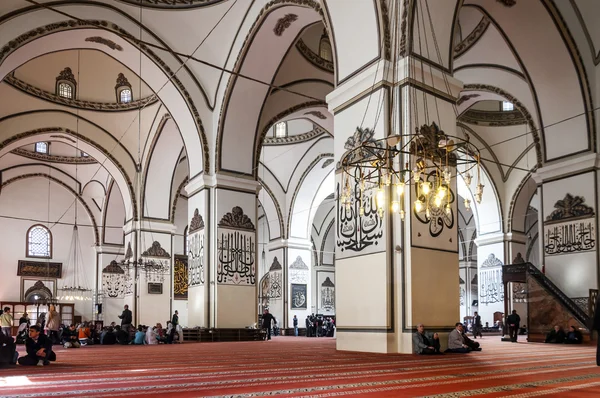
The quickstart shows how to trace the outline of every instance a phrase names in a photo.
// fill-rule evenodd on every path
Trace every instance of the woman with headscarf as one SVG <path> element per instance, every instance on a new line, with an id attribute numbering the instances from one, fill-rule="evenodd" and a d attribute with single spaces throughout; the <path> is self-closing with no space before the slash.
<path id="1" fill-rule="evenodd" d="M 147 327 L 146 336 L 146 342 L 149 346 L 150 345 L 158 344 L 157 338 L 157 334 L 155 328 L 149 326 Z"/>
<path id="2" fill-rule="evenodd" d="M 60 318 L 60 314 L 56 310 L 55 305 L 51 304 L 49 307 L 48 318 L 46 327 L 48 331 L 48 335 L 53 345 L 54 344 L 59 344 L 60 342 L 59 336 Z"/>

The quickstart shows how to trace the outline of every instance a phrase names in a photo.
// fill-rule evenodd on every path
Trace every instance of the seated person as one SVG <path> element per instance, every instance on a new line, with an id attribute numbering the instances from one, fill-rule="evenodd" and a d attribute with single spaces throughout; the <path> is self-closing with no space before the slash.
<path id="1" fill-rule="evenodd" d="M 64 329 L 62 335 L 62 341 L 65 348 L 79 348 L 81 345 L 79 341 L 79 333 L 76 329 L 74 324 L 71 324 L 69 327 Z"/>
<path id="2" fill-rule="evenodd" d="M 156 328 L 156 337 L 159 344 L 161 342 L 166 344 L 168 341 L 168 336 L 167 336 L 165 331 L 163 328 L 161 323 L 157 323 Z"/>
<path id="3" fill-rule="evenodd" d="M 413 347 L 414 353 L 422 355 L 428 355 L 441 354 L 440 350 L 440 346 L 439 337 L 437 333 L 432 334 L 425 332 L 423 323 L 417 326 L 417 331 L 413 335 Z"/>
<path id="4" fill-rule="evenodd" d="M 564 343 L 566 336 L 561 326 L 557 325 L 555 325 L 553 330 L 548 333 L 545 340 L 545 343 L 556 344 L 560 344 Z"/>
<path id="5" fill-rule="evenodd" d="M 577 330 L 575 326 L 571 325 L 569 328 L 569 330 L 566 335 L 565 343 L 568 344 L 580 344 L 583 342 L 583 338 L 582 333 L 578 330 Z"/>
<path id="6" fill-rule="evenodd" d="M 115 327 L 116 333 L 116 339 L 118 344 L 125 345 L 129 344 L 129 339 L 128 332 L 123 329 L 118 325 Z M 106 340 L 106 335 L 105 338 Z"/>
<path id="7" fill-rule="evenodd" d="M 113 327 L 109 326 L 106 331 L 102 340 L 101 344 L 104 345 L 113 345 L 117 343 L 117 337 Z"/>
<path id="8" fill-rule="evenodd" d="M 87 323 L 83 323 L 79 329 L 79 336 L 78 334 L 80 344 L 85 346 L 86 345 L 90 344 L 91 346 L 93 343 L 93 341 L 91 337 L 91 332 L 89 328 Z"/>
<path id="9" fill-rule="evenodd" d="M 16 345 L 12 336 L 7 336 L 0 332 L 0 367 L 7 364 L 13 365 L 17 363 L 18 353 L 16 350 Z"/>
<path id="10" fill-rule="evenodd" d="M 146 336 L 146 344 L 151 345 L 153 345 L 158 344 L 156 330 L 156 328 L 151 327 L 147 327 Z"/>
<path id="11" fill-rule="evenodd" d="M 50 361 L 56 361 L 56 355 L 52 350 L 52 343 L 49 337 L 40 333 L 41 327 L 37 325 L 32 325 L 29 329 L 29 336 L 26 341 L 26 347 L 27 355 L 18 358 L 18 363 L 23 366 L 42 366 L 49 365 Z"/>
<path id="12" fill-rule="evenodd" d="M 466 345 L 473 351 L 482 351 L 482 349 L 480 347 L 480 343 L 474 341 L 469 338 L 466 334 L 464 330 L 463 329 L 462 334 L 463 340 Z"/>
<path id="13" fill-rule="evenodd" d="M 142 345 L 146 344 L 145 334 L 143 330 L 143 326 L 142 325 L 138 325 L 138 330 L 135 335 L 134 342 L 133 344 L 138 345 Z"/>
<path id="14" fill-rule="evenodd" d="M 455 324 L 455 329 L 449 334 L 448 339 L 448 347 L 447 352 L 460 353 L 467 353 L 471 352 L 471 348 L 465 343 L 463 336 L 463 325 L 459 322 Z"/>

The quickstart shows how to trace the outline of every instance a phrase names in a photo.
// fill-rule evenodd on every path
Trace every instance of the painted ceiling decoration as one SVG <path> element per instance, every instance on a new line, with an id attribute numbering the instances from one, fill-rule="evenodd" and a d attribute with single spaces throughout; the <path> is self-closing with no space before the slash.
<path id="1" fill-rule="evenodd" d="M 242 208 L 238 206 L 233 207 L 231 212 L 226 213 L 219 222 L 219 226 L 223 227 L 227 227 L 243 229 L 248 230 L 256 230 L 254 225 L 248 216 L 244 213 Z"/>
<path id="2" fill-rule="evenodd" d="M 153 241 L 152 246 L 145 251 L 143 252 L 142 256 L 149 257 L 154 257 L 169 258 L 171 257 L 169 253 L 164 249 L 158 241 Z"/>
<path id="3" fill-rule="evenodd" d="M 25 157 L 30 159 L 52 163 L 77 164 L 98 164 L 97 160 L 92 157 L 88 156 L 68 156 L 52 155 L 36 152 L 31 151 L 20 148 L 16 148 L 10 152 L 16 155 Z"/>
<path id="4" fill-rule="evenodd" d="M 461 115 L 458 119 L 463 122 L 471 124 L 489 126 L 510 126 L 527 124 L 527 119 L 523 116 L 519 110 L 509 111 L 488 111 L 476 109 L 469 109 Z"/>
<path id="5" fill-rule="evenodd" d="M 563 199 L 557 201 L 554 205 L 555 210 L 551 214 L 546 217 L 546 221 L 561 221 L 574 218 L 584 218 L 593 217 L 595 213 L 593 208 L 585 204 L 585 198 L 582 196 L 575 196 L 569 193 L 567 193 Z"/>
<path id="6" fill-rule="evenodd" d="M 136 6 L 141 6 L 150 8 L 177 9 L 196 8 L 214 5 L 223 2 L 227 0 L 119 0 L 119 1 Z"/>
<path id="7" fill-rule="evenodd" d="M 113 41 L 100 36 L 91 36 L 93 37 L 88 37 L 84 40 L 87 42 L 93 42 L 105 45 L 106 46 L 113 50 L 122 51 L 123 51 L 123 47 Z"/>
<path id="8" fill-rule="evenodd" d="M 491 22 L 487 16 L 483 16 L 479 23 L 467 37 L 454 47 L 454 56 L 455 58 L 460 56 L 469 50 L 485 33 Z"/>
<path id="9" fill-rule="evenodd" d="M 317 126 L 313 126 L 313 130 L 306 133 L 294 135 L 289 135 L 285 137 L 266 137 L 264 140 L 264 146 L 295 144 L 304 142 L 309 141 L 328 133 L 326 130 Z"/>
<path id="10" fill-rule="evenodd" d="M 304 58 L 317 67 L 327 72 L 334 73 L 334 63 L 325 59 L 321 57 L 306 45 L 302 39 L 299 39 L 296 44 L 297 49 Z"/>
<path id="11" fill-rule="evenodd" d="M 276 36 L 282 36 L 282 35 L 286 29 L 290 27 L 292 23 L 298 19 L 298 15 L 290 13 L 279 19 L 278 20 L 274 28 L 274 32 Z"/>

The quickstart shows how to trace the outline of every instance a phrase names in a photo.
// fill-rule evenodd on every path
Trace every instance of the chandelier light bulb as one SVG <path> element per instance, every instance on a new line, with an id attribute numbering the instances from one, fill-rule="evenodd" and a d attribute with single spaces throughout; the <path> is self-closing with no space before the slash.
<path id="1" fill-rule="evenodd" d="M 361 206 L 359 210 L 359 212 L 360 216 L 364 216 L 365 210 L 363 206 Z"/>
<path id="2" fill-rule="evenodd" d="M 447 189 L 445 186 L 441 185 L 438 189 L 437 193 L 437 197 L 441 199 L 439 200 L 443 200 L 445 197 L 447 193 Z"/>
<path id="3" fill-rule="evenodd" d="M 391 184 L 391 178 L 390 174 L 385 174 L 384 178 L 385 184 L 386 186 L 390 186 Z"/>
<path id="4" fill-rule="evenodd" d="M 396 213 L 399 211 L 400 205 L 399 207 L 399 202 L 395 201 L 393 201 L 392 204 L 392 210 L 395 214 Z"/>
<path id="5" fill-rule="evenodd" d="M 400 217 L 403 222 L 405 218 L 405 212 L 404 210 L 400 210 Z"/>
<path id="6" fill-rule="evenodd" d="M 423 193 L 423 194 L 428 195 L 430 191 L 430 183 L 428 182 L 424 182 L 422 183 L 421 184 L 421 189 Z"/>
<path id="7" fill-rule="evenodd" d="M 469 186 L 471 184 L 472 180 L 472 176 L 468 171 L 464 176 L 464 180 L 466 185 Z"/>
<path id="8" fill-rule="evenodd" d="M 416 200 L 414 203 L 415 209 L 417 213 L 422 211 L 423 206 L 423 202 L 420 200 Z"/>
<path id="9" fill-rule="evenodd" d="M 380 187 L 377 191 L 376 195 L 376 199 L 377 207 L 382 209 L 385 203 L 385 194 L 384 189 Z"/>
<path id="10" fill-rule="evenodd" d="M 425 213 L 427 218 L 430 218 L 430 209 L 428 208 L 427 207 Z"/>
<path id="11" fill-rule="evenodd" d="M 405 189 L 405 183 L 403 182 L 399 182 L 396 188 L 397 190 L 397 195 L 400 197 L 402 197 Z"/>
<path id="12" fill-rule="evenodd" d="M 435 197 L 434 202 L 435 207 L 438 208 L 442 205 L 442 199 L 439 195 Z"/>
<path id="13" fill-rule="evenodd" d="M 465 198 L 464 201 L 464 205 L 467 211 L 469 211 L 471 208 L 471 202 L 470 200 Z"/>
<path id="14" fill-rule="evenodd" d="M 351 205 L 350 201 L 347 201 L 345 204 L 346 211 L 349 212 L 351 211 Z"/>
<path id="15" fill-rule="evenodd" d="M 414 181 L 417 182 L 420 180 L 420 171 L 418 167 L 416 167 L 413 169 L 413 173 Z"/>
<path id="16" fill-rule="evenodd" d="M 449 203 L 447 205 L 446 203 L 445 210 L 446 214 L 449 215 L 451 214 L 451 207 Z"/>
<path id="17" fill-rule="evenodd" d="M 443 172 L 443 176 L 446 183 L 446 184 L 450 184 L 452 175 L 448 167 L 445 167 L 444 171 Z"/>

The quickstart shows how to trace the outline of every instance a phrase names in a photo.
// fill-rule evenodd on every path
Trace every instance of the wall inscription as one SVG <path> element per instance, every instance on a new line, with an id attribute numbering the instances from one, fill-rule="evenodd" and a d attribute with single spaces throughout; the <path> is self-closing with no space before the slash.
<path id="1" fill-rule="evenodd" d="M 556 224 L 545 227 L 545 243 L 544 250 L 546 255 L 552 255 L 590 251 L 595 249 L 595 225 L 591 220 L 584 222 L 570 222 L 562 224 Z"/>

